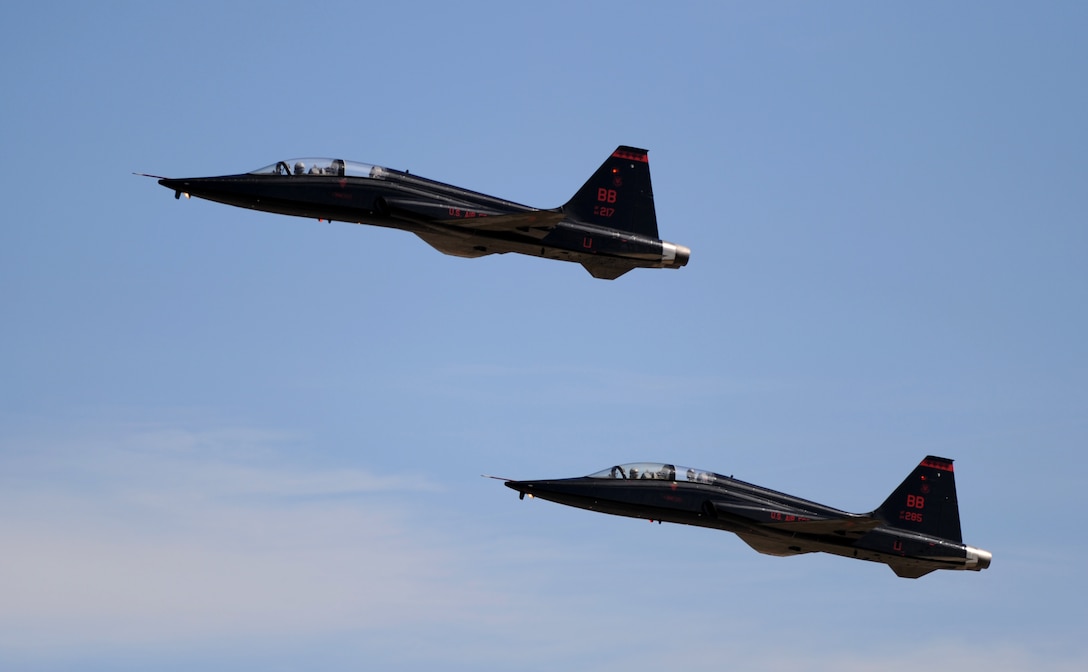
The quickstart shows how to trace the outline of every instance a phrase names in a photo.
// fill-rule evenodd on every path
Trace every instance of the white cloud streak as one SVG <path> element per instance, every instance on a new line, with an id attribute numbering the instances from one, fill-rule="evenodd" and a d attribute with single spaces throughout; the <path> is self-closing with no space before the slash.
<path id="1" fill-rule="evenodd" d="M 4 548 L 0 587 L 0 649 L 24 651 L 58 646 L 133 645 L 194 640 L 229 632 L 238 636 L 313 633 L 335 628 L 388 624 L 448 610 L 452 603 L 467 603 L 464 581 L 450 580 L 460 561 L 396 506 L 410 493 L 436 489 L 419 479 L 381 477 L 356 469 L 302 469 L 282 465 L 268 466 L 238 456 L 276 436 L 235 431 L 223 433 L 155 432 L 31 446 L 6 443 L 0 455 L 3 489 L 0 493 L 0 534 Z"/>
<path id="2" fill-rule="evenodd" d="M 319 666 L 332 649 L 338 662 L 396 665 L 403 669 L 505 669 L 514 661 L 531 661 L 537 667 L 565 665 L 594 670 L 721 665 L 725 660 L 745 669 L 906 670 L 934 661 L 963 670 L 1084 669 L 1084 650 L 1075 646 L 1056 653 L 1029 638 L 997 649 L 974 640 L 919 640 L 910 647 L 895 646 L 899 636 L 853 619 L 856 636 L 833 624 L 813 622 L 812 632 L 784 632 L 810 620 L 811 598 L 785 594 L 804 580 L 781 573 L 804 565 L 771 565 L 779 582 L 746 578 L 752 569 L 778 560 L 751 556 L 739 544 L 723 545 L 737 556 L 703 557 L 718 547 L 702 536 L 662 557 L 646 546 L 611 547 L 604 537 L 570 547 L 549 545 L 548 530 L 524 534 L 477 525 L 442 526 L 470 514 L 456 509 L 435 516 L 426 508 L 450 499 L 437 485 L 415 475 L 376 475 L 352 466 L 323 468 L 290 463 L 298 437 L 252 430 L 182 431 L 127 427 L 73 439 L 0 439 L 0 662 L 15 660 L 23 670 L 98 659 L 104 668 L 138 651 L 152 660 L 184 650 L 196 663 L 207 662 L 229 641 L 233 660 L 263 661 L 273 649 Z M 775 608 L 801 609 L 779 624 L 770 624 Z M 846 603 L 830 611 L 848 622 L 858 604 Z M 888 595 L 902 595 L 899 584 L 891 584 Z M 647 539 L 679 539 L 680 535 L 660 534 Z"/>

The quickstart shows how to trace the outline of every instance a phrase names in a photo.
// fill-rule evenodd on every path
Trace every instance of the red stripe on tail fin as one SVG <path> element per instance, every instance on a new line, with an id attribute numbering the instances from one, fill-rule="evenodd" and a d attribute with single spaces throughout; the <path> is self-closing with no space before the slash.
<path id="1" fill-rule="evenodd" d="M 648 163 L 648 155 L 647 151 L 629 147 L 620 147 L 611 155 L 615 158 L 625 159 L 647 163 Z"/>
<path id="2" fill-rule="evenodd" d="M 925 459 L 921 462 L 921 466 L 929 467 L 945 471 L 953 472 L 953 467 L 952 460 L 930 456 Z"/>

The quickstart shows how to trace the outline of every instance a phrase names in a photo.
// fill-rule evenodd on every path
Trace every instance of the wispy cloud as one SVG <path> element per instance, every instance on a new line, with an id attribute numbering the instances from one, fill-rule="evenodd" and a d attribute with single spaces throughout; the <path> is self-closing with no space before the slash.
<path id="1" fill-rule="evenodd" d="M 549 535 L 567 533 L 538 527 L 542 520 L 584 520 L 561 509 L 522 508 L 518 526 L 469 520 L 473 512 L 428 479 L 416 474 L 374 474 L 355 465 L 312 465 L 296 460 L 305 438 L 262 430 L 118 426 L 73 437 L 0 437 L 0 657 L 26 669 L 98 659 L 105 670 L 136 651 L 151 659 L 179 655 L 195 664 L 213 659 L 229 641 L 233 657 L 252 662 L 287 653 L 299 666 L 366 662 L 409 669 L 492 669 L 519 661 L 538 667 L 564 665 L 593 670 L 721 665 L 724 660 L 746 669 L 860 670 L 914 668 L 918 659 L 947 661 L 963 670 L 1083 669 L 1083 647 L 1051 652 L 1030 637 L 997 650 L 975 635 L 948 641 L 921 634 L 909 658 L 902 657 L 898 630 L 882 630 L 853 618 L 855 631 L 818 626 L 828 595 L 843 603 L 837 587 L 811 584 L 802 564 L 755 556 L 739 544 L 691 531 L 600 520 L 600 537 L 567 534 L 562 544 L 549 543 Z M 928 599 L 946 599 L 935 583 L 904 585 L 873 571 L 882 600 L 898 600 L 900 610 L 930 614 Z M 837 614 L 857 611 L 840 603 Z"/>
<path id="2" fill-rule="evenodd" d="M 464 581 L 450 579 L 464 562 L 441 544 L 441 535 L 422 534 L 422 522 L 399 507 L 410 494 L 436 489 L 421 478 L 380 476 L 355 468 L 305 468 L 289 464 L 271 446 L 285 437 L 260 431 L 123 430 L 116 435 L 28 443 L 5 439 L 0 452 L 3 488 L 0 492 L 0 536 L 4 541 L 3 571 L 0 577 L 0 649 L 21 650 L 67 646 L 187 641 L 212 635 L 301 634 L 392 623 L 451 611 L 451 606 L 488 600 L 477 591 L 468 599 Z"/>

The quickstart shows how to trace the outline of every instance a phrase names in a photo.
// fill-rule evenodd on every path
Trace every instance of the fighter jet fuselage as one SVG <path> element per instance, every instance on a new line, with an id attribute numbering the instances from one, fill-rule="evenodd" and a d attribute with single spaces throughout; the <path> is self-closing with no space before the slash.
<path id="1" fill-rule="evenodd" d="M 531 481 L 507 480 L 506 485 L 519 493 L 593 511 L 629 517 L 705 527 L 733 532 L 758 552 L 782 557 L 818 551 L 887 564 L 900 577 L 917 578 L 938 569 L 981 570 L 990 566 L 991 553 L 962 543 L 952 461 L 929 455 L 879 508 L 869 514 L 855 514 L 710 472 L 656 463 L 622 464 L 586 477 Z"/>
<path id="2" fill-rule="evenodd" d="M 613 279 L 634 268 L 680 268 L 689 261 L 689 248 L 659 240 L 646 150 L 620 146 L 568 203 L 559 208 L 538 209 L 388 168 L 335 159 L 293 159 L 243 174 L 212 177 L 158 180 L 179 197 L 183 194 L 235 206 L 300 217 L 374 225 L 410 231 L 443 253 L 467 258 L 511 252 L 581 263 L 595 277 Z"/>

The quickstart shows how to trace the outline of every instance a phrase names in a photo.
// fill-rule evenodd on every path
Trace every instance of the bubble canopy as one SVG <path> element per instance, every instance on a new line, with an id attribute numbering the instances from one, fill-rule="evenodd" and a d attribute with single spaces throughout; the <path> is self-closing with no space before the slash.
<path id="1" fill-rule="evenodd" d="M 319 158 L 299 158 L 279 162 L 248 172 L 253 175 L 306 176 L 373 177 L 379 175 L 384 169 L 373 165 L 339 159 Z"/>
<path id="2" fill-rule="evenodd" d="M 644 480 L 685 481 L 711 484 L 727 478 L 712 472 L 664 463 L 640 462 L 614 466 L 589 475 L 588 478 L 616 479 L 621 480 Z"/>

